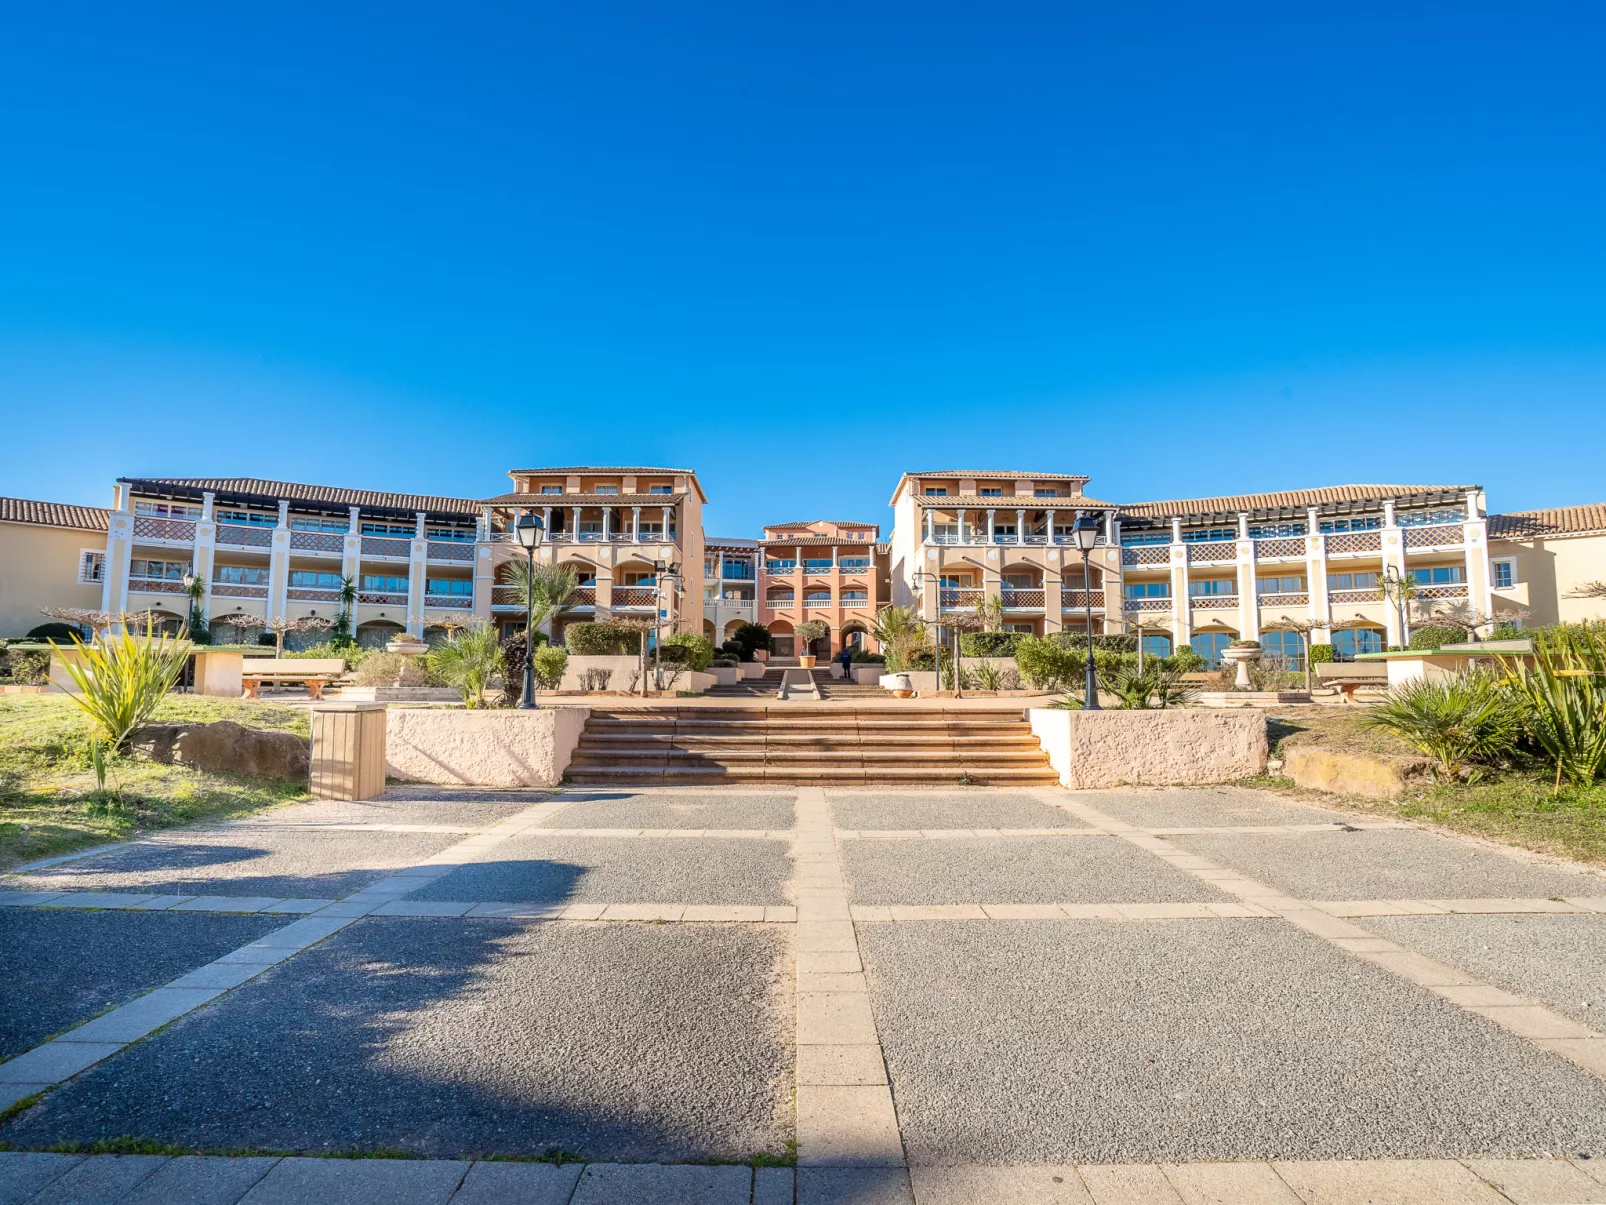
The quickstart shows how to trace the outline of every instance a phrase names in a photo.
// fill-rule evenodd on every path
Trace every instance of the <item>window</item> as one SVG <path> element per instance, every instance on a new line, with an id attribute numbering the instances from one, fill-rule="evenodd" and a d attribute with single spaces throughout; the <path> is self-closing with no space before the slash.
<path id="1" fill-rule="evenodd" d="M 302 517 L 290 518 L 289 526 L 292 530 L 344 534 L 349 531 L 349 522 L 345 520 Z"/>
<path id="2" fill-rule="evenodd" d="M 177 503 L 137 501 L 134 508 L 136 514 L 169 519 L 188 519 L 199 518 L 201 508 Z"/>
<path id="3" fill-rule="evenodd" d="M 824 606 L 831 605 L 831 592 L 827 589 L 809 589 L 804 592 L 804 600 L 807 605 Z"/>
<path id="4" fill-rule="evenodd" d="M 1129 547 L 1163 545 L 1171 544 L 1171 536 L 1169 532 L 1159 531 L 1145 531 L 1132 534 L 1123 533 L 1121 543 L 1123 547 Z M 1056 534 L 1062 529 L 1056 528 Z"/>
<path id="5" fill-rule="evenodd" d="M 1147 635 L 1143 637 L 1143 650 L 1147 655 L 1159 657 L 1168 657 L 1171 653 L 1171 640 L 1169 636 L 1163 635 Z"/>
<path id="6" fill-rule="evenodd" d="M 1059 496 L 1059 491 L 1052 488 L 1038 488 L 1034 490 L 1034 496 L 1041 498 L 1051 498 Z"/>
<path id="7" fill-rule="evenodd" d="M 1195 580 L 1189 582 L 1189 595 L 1195 597 L 1227 596 L 1236 593 L 1236 581 L 1231 579 L 1221 579 L 1219 580 Z"/>
<path id="8" fill-rule="evenodd" d="M 1352 628 L 1333 631 L 1333 643 L 1336 655 L 1343 660 L 1352 660 L 1361 653 L 1382 652 L 1384 647 L 1383 632 L 1377 629 L 1365 628 Z"/>
<path id="9" fill-rule="evenodd" d="M 839 567 L 845 571 L 863 571 L 868 570 L 870 562 L 868 557 L 844 557 L 839 560 Z"/>
<path id="10" fill-rule="evenodd" d="M 857 589 L 846 589 L 841 592 L 840 601 L 843 605 L 865 605 L 868 600 L 867 590 Z"/>
<path id="11" fill-rule="evenodd" d="M 1319 526 L 1321 533 L 1336 533 L 1377 530 L 1381 528 L 1383 524 L 1382 518 L 1377 516 L 1370 517 L 1339 519 L 1322 521 Z"/>
<path id="12" fill-rule="evenodd" d="M 543 484 L 540 488 L 539 492 L 543 495 L 559 495 L 563 493 L 563 485 Z"/>
<path id="13" fill-rule="evenodd" d="M 1237 540 L 1237 530 L 1232 528 L 1205 529 L 1185 530 L 1182 534 L 1182 540 L 1187 543 Z"/>
<path id="14" fill-rule="evenodd" d="M 213 582 L 227 584 L 268 585 L 269 571 L 266 566 L 243 566 L 219 565 L 214 567 Z"/>
<path id="15" fill-rule="evenodd" d="M 361 533 L 365 535 L 392 536 L 411 538 L 416 534 L 416 524 L 373 522 L 362 522 L 361 527 Z"/>
<path id="16" fill-rule="evenodd" d="M 1305 589 L 1305 579 L 1301 576 L 1284 576 L 1282 577 L 1262 577 L 1257 580 L 1257 594 L 1302 593 Z"/>
<path id="17" fill-rule="evenodd" d="M 1379 585 L 1379 574 L 1375 572 L 1357 572 L 1355 573 L 1333 573 L 1328 575 L 1328 585 L 1330 590 L 1376 590 Z"/>
<path id="18" fill-rule="evenodd" d="M 1515 562 L 1512 558 L 1492 561 L 1493 587 L 1499 589 L 1505 589 L 1514 586 L 1516 582 L 1515 571 Z"/>
<path id="19" fill-rule="evenodd" d="M 1124 585 L 1125 597 L 1130 598 L 1170 598 L 1171 587 L 1169 582 L 1129 582 Z"/>
<path id="20" fill-rule="evenodd" d="M 1260 638 L 1264 657 L 1281 659 L 1285 668 L 1291 670 L 1303 669 L 1303 660 L 1305 652 L 1304 639 L 1300 633 L 1289 631 L 1271 631 L 1262 633 Z"/>
<path id="21" fill-rule="evenodd" d="M 1413 512 L 1397 515 L 1397 524 L 1402 527 L 1449 524 L 1460 524 L 1464 522 L 1464 514 L 1460 508 Z"/>
<path id="22" fill-rule="evenodd" d="M 1231 633 L 1195 633 L 1192 638 L 1190 647 L 1203 658 L 1208 668 L 1216 668 L 1220 663 L 1222 650 L 1235 638 Z"/>
<path id="23" fill-rule="evenodd" d="M 828 558 L 805 558 L 804 563 L 805 571 L 809 573 L 827 572 L 831 570 L 833 562 Z"/>
<path id="24" fill-rule="evenodd" d="M 1003 497 L 1003 492 L 1001 488 L 991 487 L 981 488 L 978 492 L 980 497 Z"/>
<path id="25" fill-rule="evenodd" d="M 191 570 L 191 565 L 187 562 L 179 562 L 136 558 L 131 560 L 129 574 L 131 578 L 145 580 L 182 580 L 183 576 Z"/>
<path id="26" fill-rule="evenodd" d="M 473 542 L 475 538 L 474 530 L 455 528 L 428 528 L 427 535 L 430 540 L 439 541 Z"/>
<path id="27" fill-rule="evenodd" d="M 595 487 L 594 493 L 600 495 L 614 495 L 618 494 L 619 490 L 617 486 L 609 485 L 600 485 Z"/>
<path id="28" fill-rule="evenodd" d="M 944 487 L 926 487 L 923 492 L 927 496 L 948 496 L 948 490 Z"/>
<path id="29" fill-rule="evenodd" d="M 341 577 L 338 573 L 317 571 L 291 570 L 288 581 L 289 587 L 298 588 L 338 590 L 341 586 Z"/>
<path id="30" fill-rule="evenodd" d="M 1306 532 L 1306 524 L 1302 522 L 1287 522 L 1272 524 L 1253 525 L 1249 527 L 1249 533 L 1252 538 L 1272 538 L 1298 536 L 1304 536 Z"/>
<path id="31" fill-rule="evenodd" d="M 393 593 L 407 593 L 410 580 L 405 576 L 399 576 L 368 574 L 363 574 L 361 581 L 361 587 L 363 591 Z"/>
<path id="32" fill-rule="evenodd" d="M 1435 567 L 1411 569 L 1406 575 L 1419 586 L 1465 583 L 1465 566 L 1437 566 Z"/>
<path id="33" fill-rule="evenodd" d="M 1033 634 L 1033 624 L 1029 622 L 1019 622 L 1015 623 L 1009 623 L 1002 625 L 1002 630 L 1010 632 L 1016 632 L 1028 634 Z"/>
<path id="34" fill-rule="evenodd" d="M 105 552 L 95 550 L 81 550 L 79 564 L 78 579 L 80 583 L 87 584 L 104 582 Z"/>
<path id="35" fill-rule="evenodd" d="M 455 578 L 446 579 L 436 578 L 426 578 L 426 594 L 440 596 L 471 597 L 473 593 L 473 584 L 472 579 Z"/>
<path id="36" fill-rule="evenodd" d="M 796 560 L 786 560 L 784 561 L 766 561 L 765 572 L 771 574 L 792 574 L 797 566 Z"/>
<path id="37" fill-rule="evenodd" d="M 220 510 L 215 512 L 217 521 L 224 524 L 254 526 L 265 526 L 270 527 L 277 526 L 278 519 L 276 514 L 267 514 L 237 510 Z"/>

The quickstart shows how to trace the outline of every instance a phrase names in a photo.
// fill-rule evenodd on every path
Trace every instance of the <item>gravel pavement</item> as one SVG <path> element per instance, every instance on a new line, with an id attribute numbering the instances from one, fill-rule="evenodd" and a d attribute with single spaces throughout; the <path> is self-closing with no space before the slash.
<path id="1" fill-rule="evenodd" d="M 1215 901 L 1230 898 L 1196 878 L 1174 869 L 1117 837 L 1092 835 L 1036 838 L 960 838 L 933 840 L 885 840 L 849 839 L 841 842 L 842 864 L 853 905 L 895 905 L 1002 903 Z"/>
<path id="2" fill-rule="evenodd" d="M 5 889 L 24 891 L 101 891 L 170 894 L 337 898 L 360 890 L 392 869 L 409 866 L 463 839 L 454 834 L 289 830 L 278 831 L 265 827 L 229 826 L 215 829 L 170 831 L 31 874 L 6 877 Z"/>
<path id="3" fill-rule="evenodd" d="M 289 824 L 448 824 L 465 828 L 483 827 L 551 798 L 550 793 L 502 793 L 486 798 L 444 800 L 395 794 L 396 788 L 391 788 L 383 798 L 360 801 L 318 800 L 273 808 L 252 818 L 258 822 Z"/>
<path id="4" fill-rule="evenodd" d="M 790 936 L 781 926 L 608 925 L 368 918 L 65 1085 L 0 1132 L 0 1140 L 30 1147 L 130 1135 L 184 1146 L 311 1151 L 385 1146 L 446 1158 L 486 1152 L 539 1154 L 558 1147 L 597 1160 L 745 1160 L 759 1151 L 779 1152 L 788 1133 L 777 1120 L 790 1096 L 790 1016 L 778 1004 L 778 985 L 790 976 Z"/>
<path id="5" fill-rule="evenodd" d="M 1606 1030 L 1606 916 L 1534 915 L 1461 915 L 1436 917 L 1368 917 L 1363 923 L 1371 930 L 1469 971 L 1514 993 L 1531 996 L 1598 1030 Z"/>
<path id="6" fill-rule="evenodd" d="M 662 792 L 650 794 L 615 791 L 566 792 L 563 799 L 573 801 L 538 827 L 563 828 L 783 830 L 793 826 L 793 797 L 789 794 L 739 794 Z"/>
<path id="7" fill-rule="evenodd" d="M 1606 1155 L 1606 1083 L 1485 1021 L 1279 923 L 1253 921 L 1174 921 L 1131 924 L 1068 921 L 879 923 L 860 926 L 872 997 L 910 1158 L 932 1163 L 1120 1162 L 1583 1152 Z"/>
<path id="8" fill-rule="evenodd" d="M 898 830 L 996 828 L 1087 828 L 1084 822 L 1031 796 L 1019 794 L 971 792 L 903 794 L 895 793 L 827 793 L 837 828 L 853 830 Z"/>
<path id="9" fill-rule="evenodd" d="M 1114 818 L 1141 827 L 1226 827 L 1256 825 L 1329 824 L 1364 819 L 1351 813 L 1293 802 L 1268 792 L 1232 788 L 1138 789 L 1122 791 L 1080 792 L 1066 797 Z"/>
<path id="10" fill-rule="evenodd" d="M 54 1035 L 248 943 L 284 925 L 288 918 L 200 913 L 154 913 L 0 908 L 0 1060 L 14 1056 Z"/>
<path id="11" fill-rule="evenodd" d="M 1544 898 L 1557 896 L 1606 894 L 1606 877 L 1537 863 L 1531 863 L 1454 838 L 1416 829 L 1388 829 L 1363 831 L 1278 834 L 1189 834 L 1169 838 L 1180 846 L 1307 900 L 1448 899 L 1492 897 Z"/>
<path id="12" fill-rule="evenodd" d="M 520 836 L 496 845 L 481 862 L 469 863 L 414 892 L 409 898 L 424 900 L 480 900 L 567 903 L 681 903 L 744 905 L 782 905 L 788 903 L 785 887 L 793 869 L 785 840 L 725 838 L 634 839 L 546 836 Z"/>

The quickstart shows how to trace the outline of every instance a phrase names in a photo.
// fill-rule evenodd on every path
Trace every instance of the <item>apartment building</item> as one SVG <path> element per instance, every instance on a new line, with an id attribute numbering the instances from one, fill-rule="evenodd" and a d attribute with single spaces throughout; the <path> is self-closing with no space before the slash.
<path id="1" fill-rule="evenodd" d="M 759 566 L 762 556 L 758 540 L 732 537 L 707 537 L 704 547 L 703 613 L 703 634 L 718 644 L 729 638 L 741 624 L 759 622 L 757 595 Z"/>
<path id="2" fill-rule="evenodd" d="M 771 655 L 782 660 L 808 652 L 823 657 L 834 655 L 845 646 L 871 647 L 876 612 L 887 603 L 891 591 L 887 547 L 878 543 L 879 525 L 864 522 L 816 520 L 765 525 L 759 547 L 757 594 L 761 621 L 771 632 Z M 797 646 L 793 635 L 798 625 L 815 619 L 828 624 L 831 633 L 813 642 L 807 650 Z"/>

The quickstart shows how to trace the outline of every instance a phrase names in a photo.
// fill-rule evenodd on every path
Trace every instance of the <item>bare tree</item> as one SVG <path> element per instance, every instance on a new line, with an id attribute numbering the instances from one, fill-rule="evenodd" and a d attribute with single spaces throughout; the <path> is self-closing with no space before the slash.
<path id="1" fill-rule="evenodd" d="M 129 611 L 102 611 L 71 607 L 52 606 L 39 609 L 44 616 L 77 626 L 89 628 L 95 637 L 101 636 L 115 626 L 120 625 L 132 630 L 154 625 L 162 618 L 161 614 L 153 610 Z"/>
<path id="2" fill-rule="evenodd" d="M 268 619 L 261 626 L 274 633 L 276 644 L 276 657 L 283 657 L 286 634 L 292 632 L 323 630 L 333 626 L 333 621 L 325 618 L 314 616 L 294 617 L 286 615 L 277 615 Z"/>
<path id="3" fill-rule="evenodd" d="M 1597 580 L 1580 584 L 1563 597 L 1578 599 L 1587 599 L 1606 598 L 1606 581 Z"/>
<path id="4" fill-rule="evenodd" d="M 1479 628 L 1492 627 L 1497 623 L 1526 620 L 1532 612 L 1529 608 L 1518 605 L 1512 605 L 1505 608 L 1499 616 L 1482 612 L 1467 601 L 1433 606 L 1418 606 L 1417 613 L 1421 622 L 1459 628 L 1472 640 L 1477 640 Z"/>
<path id="5" fill-rule="evenodd" d="M 1328 628 L 1331 624 L 1306 616 L 1294 617 L 1283 615 L 1273 622 L 1261 625 L 1266 630 L 1278 630 L 1295 632 L 1301 635 L 1305 651 L 1304 663 L 1305 687 L 1307 693 L 1311 692 L 1313 671 L 1310 653 L 1312 633 L 1318 630 Z"/>
<path id="6" fill-rule="evenodd" d="M 237 642 L 242 644 L 247 642 L 250 632 L 263 630 L 266 626 L 266 622 L 262 617 L 240 612 L 214 620 L 214 626 L 219 624 L 226 625 L 234 629 Z"/>

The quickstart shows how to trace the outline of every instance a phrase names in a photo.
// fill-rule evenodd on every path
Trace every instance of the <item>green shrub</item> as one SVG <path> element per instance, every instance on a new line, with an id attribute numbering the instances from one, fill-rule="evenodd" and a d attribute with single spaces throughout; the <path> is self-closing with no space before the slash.
<path id="1" fill-rule="evenodd" d="M 75 639 L 72 646 L 80 657 L 64 661 L 64 667 L 78 690 L 66 697 L 89 717 L 97 735 L 113 753 L 124 747 L 134 730 L 146 723 L 164 698 L 183 675 L 189 656 L 189 642 L 150 634 L 142 636 L 120 635 L 102 637 L 87 645 Z M 95 744 L 96 758 L 100 757 L 101 745 Z M 103 777 L 97 761 L 97 779 Z"/>
<path id="2" fill-rule="evenodd" d="M 1120 652 L 1137 652 L 1137 634 L 1131 634 L 1097 634 L 1092 637 L 1092 646 L 1095 651 Z M 1085 650 L 1088 644 L 1088 637 L 1080 632 L 1062 631 L 1051 634 L 1045 638 L 1064 649 Z"/>
<path id="3" fill-rule="evenodd" d="M 1162 662 L 1167 670 L 1179 673 L 1202 673 L 1207 667 L 1204 657 L 1196 652 L 1188 645 L 1179 645 L 1169 657 L 1162 658 Z"/>
<path id="4" fill-rule="evenodd" d="M 987 631 L 985 632 L 967 632 L 960 636 L 960 647 L 962 655 L 969 657 L 1013 657 L 1022 635 L 1016 632 Z M 982 689 L 997 689 L 984 687 Z"/>
<path id="5" fill-rule="evenodd" d="M 744 623 L 734 630 L 728 643 L 737 645 L 739 658 L 746 663 L 754 660 L 753 653 L 759 649 L 768 650 L 771 646 L 771 634 L 765 625 L 753 623 Z"/>
<path id="6" fill-rule="evenodd" d="M 851 652 L 852 663 L 866 663 L 885 664 L 885 654 L 868 652 L 856 647 Z"/>
<path id="7" fill-rule="evenodd" d="M 287 649 L 284 654 L 285 659 L 343 659 L 347 670 L 354 670 L 370 651 L 354 644 L 347 646 L 337 646 L 332 642 L 311 646 L 298 650 Z"/>
<path id="8" fill-rule="evenodd" d="M 712 640 L 698 633 L 690 632 L 677 632 L 663 642 L 663 652 L 667 654 L 670 649 L 684 649 L 686 654 L 676 659 L 694 672 L 704 671 L 713 663 L 715 652 Z"/>
<path id="9" fill-rule="evenodd" d="M 729 668 L 738 666 L 740 663 L 739 657 L 720 655 L 713 658 L 711 663 L 711 667 L 718 668 Z"/>
<path id="10" fill-rule="evenodd" d="M 830 626 L 822 620 L 809 620 L 797 626 L 794 633 L 797 654 L 807 655 L 805 651 L 813 642 L 830 636 Z"/>
<path id="11" fill-rule="evenodd" d="M 445 684 L 432 673 L 426 656 L 412 656 L 375 650 L 369 652 L 353 674 L 353 679 L 360 685 L 380 687 L 417 687 Z"/>
<path id="12" fill-rule="evenodd" d="M 1516 623 L 1510 622 L 1503 622 L 1495 625 L 1490 634 L 1490 640 L 1500 640 L 1521 639 L 1531 634 Z"/>
<path id="13" fill-rule="evenodd" d="M 542 689 L 555 690 L 561 686 L 564 677 L 569 653 L 563 646 L 546 645 L 536 650 L 533 657 L 533 665 L 537 683 Z"/>
<path id="14" fill-rule="evenodd" d="M 46 640 L 53 640 L 61 642 L 69 642 L 81 635 L 79 629 L 71 625 L 60 622 L 49 622 L 35 627 L 28 631 L 27 637 L 31 639 Z"/>
<path id="15" fill-rule="evenodd" d="M 502 669 L 502 655 L 497 631 L 488 624 L 476 624 L 457 633 L 456 638 L 439 644 L 423 659 L 427 661 L 426 671 L 430 677 L 458 690 L 467 708 L 474 709 L 484 705 L 484 695 L 494 676 Z"/>
<path id="16" fill-rule="evenodd" d="M 1511 751 L 1522 732 L 1522 714 L 1509 695 L 1492 675 L 1472 673 L 1442 680 L 1421 679 L 1393 688 L 1386 699 L 1365 717 L 1366 724 L 1396 734 L 1420 751 L 1434 758 L 1442 775 L 1458 775 L 1473 763 L 1488 763 Z"/>
<path id="17" fill-rule="evenodd" d="M 570 653 L 582 656 L 627 655 L 640 653 L 642 634 L 640 630 L 615 623 L 606 622 L 585 622 L 569 625 L 564 631 L 565 643 Z"/>
<path id="18" fill-rule="evenodd" d="M 1445 644 L 1463 642 L 1466 636 L 1462 628 L 1445 625 L 1427 625 L 1412 631 L 1408 647 L 1412 650 L 1436 650 Z"/>
<path id="19" fill-rule="evenodd" d="M 1084 672 L 1085 656 L 1054 639 L 1024 635 L 1017 643 L 1015 655 L 1016 666 L 1020 675 L 1033 689 L 1054 690 L 1066 689 L 1077 681 Z"/>
<path id="20" fill-rule="evenodd" d="M 1309 646 L 1308 660 L 1310 664 L 1324 664 L 1336 662 L 1336 651 L 1335 646 L 1329 643 L 1314 643 Z"/>
<path id="21" fill-rule="evenodd" d="M 1534 636 L 1534 664 L 1530 666 L 1521 660 L 1499 659 L 1516 696 L 1521 700 L 1523 721 L 1529 735 L 1555 763 L 1557 790 L 1563 777 L 1577 785 L 1591 784 L 1606 766 L 1606 630 L 1581 624 Z"/>
<path id="22" fill-rule="evenodd" d="M 50 654 L 42 652 L 33 652 L 16 649 L 5 654 L 9 675 L 17 685 L 42 685 L 47 681 L 50 659 Z"/>
<path id="23" fill-rule="evenodd" d="M 278 638 L 275 633 L 265 631 L 258 634 L 256 641 L 257 646 L 277 648 Z"/>

